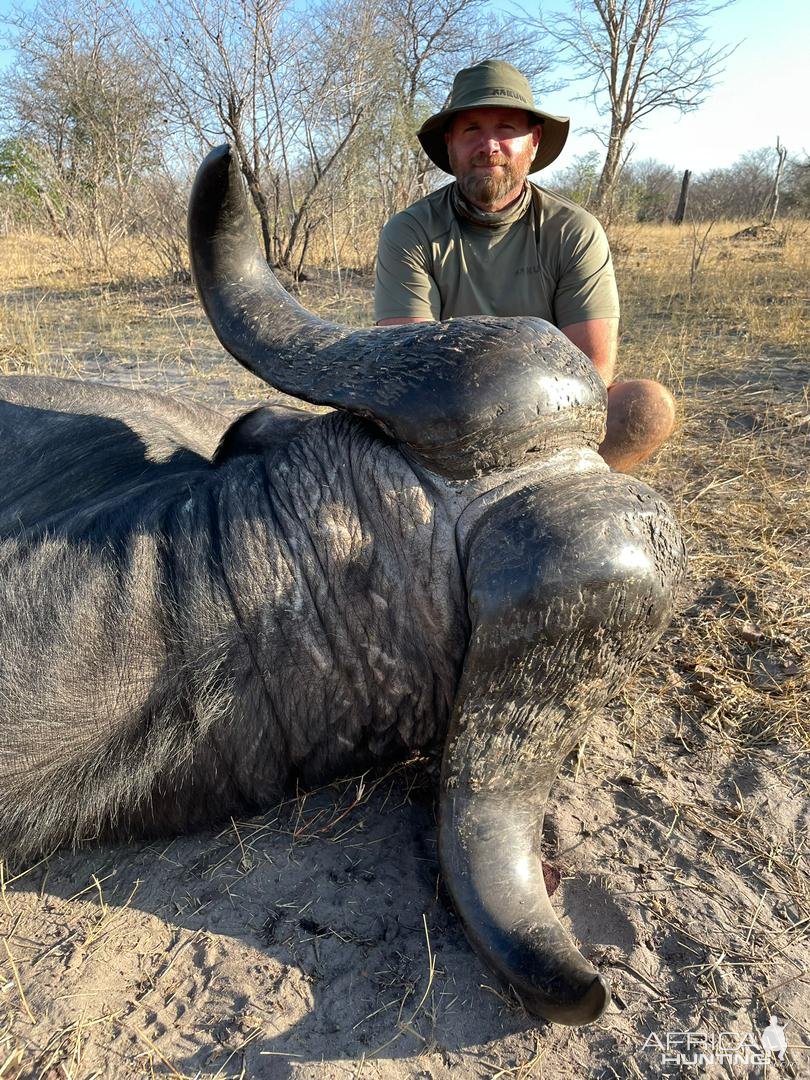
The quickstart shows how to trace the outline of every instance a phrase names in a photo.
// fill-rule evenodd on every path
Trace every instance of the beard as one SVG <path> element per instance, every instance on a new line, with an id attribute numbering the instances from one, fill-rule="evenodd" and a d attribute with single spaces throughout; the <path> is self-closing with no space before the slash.
<path id="1" fill-rule="evenodd" d="M 467 199 L 477 205 L 490 206 L 497 204 L 513 192 L 518 195 L 518 189 L 522 188 L 535 153 L 535 149 L 530 142 L 522 152 L 510 161 L 498 155 L 493 156 L 478 154 L 466 162 L 461 162 L 453 151 L 452 145 L 447 146 L 450 164 L 460 189 Z M 482 165 L 497 165 L 501 167 L 494 173 L 483 173 L 474 167 Z"/>

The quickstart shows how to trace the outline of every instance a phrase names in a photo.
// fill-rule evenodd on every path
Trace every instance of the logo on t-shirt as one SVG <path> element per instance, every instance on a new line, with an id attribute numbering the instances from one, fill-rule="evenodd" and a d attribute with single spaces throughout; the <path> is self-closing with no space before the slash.
<path id="1" fill-rule="evenodd" d="M 533 266 L 518 268 L 515 272 L 515 276 L 518 276 L 534 274 L 541 272 L 541 267 L 538 263 Z"/>

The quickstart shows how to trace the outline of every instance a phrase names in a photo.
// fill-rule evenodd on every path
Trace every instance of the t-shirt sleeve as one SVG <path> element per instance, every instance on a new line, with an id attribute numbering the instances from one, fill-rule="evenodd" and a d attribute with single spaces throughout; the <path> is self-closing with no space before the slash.
<path id="1" fill-rule="evenodd" d="M 560 274 L 554 298 L 555 323 L 559 328 L 589 320 L 619 317 L 620 308 L 611 255 L 606 235 L 601 225 L 591 214 L 583 215 L 562 245 Z"/>
<path id="2" fill-rule="evenodd" d="M 397 318 L 418 318 L 436 320 L 441 318 L 441 300 L 437 284 L 429 272 L 430 256 L 426 239 L 407 213 L 400 213 L 391 218 L 382 230 L 378 244 L 375 286 L 375 321 Z"/>

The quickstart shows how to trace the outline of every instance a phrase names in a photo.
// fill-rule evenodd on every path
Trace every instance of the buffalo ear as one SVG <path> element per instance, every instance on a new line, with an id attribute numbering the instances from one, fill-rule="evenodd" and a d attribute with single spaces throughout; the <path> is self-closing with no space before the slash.
<path id="1" fill-rule="evenodd" d="M 281 405 L 259 406 L 237 418 L 226 430 L 220 440 L 212 459 L 214 465 L 219 466 L 236 457 L 263 453 L 287 444 L 314 418 L 313 414 L 304 410 Z"/>

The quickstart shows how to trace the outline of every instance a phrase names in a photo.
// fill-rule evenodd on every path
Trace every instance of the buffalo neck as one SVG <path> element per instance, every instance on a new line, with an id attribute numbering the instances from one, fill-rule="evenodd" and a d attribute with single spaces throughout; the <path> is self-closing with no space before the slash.
<path id="1" fill-rule="evenodd" d="M 303 434 L 281 449 L 225 465 L 207 496 L 212 540 L 204 559 L 213 566 L 231 611 L 230 677 L 235 687 L 234 709 L 246 713 L 235 723 L 253 733 L 250 755 L 230 766 L 257 799 L 267 800 L 261 785 L 287 782 L 294 775 L 309 783 L 357 766 L 358 758 L 371 764 L 440 742 L 444 736 L 463 658 L 467 627 L 462 574 L 455 542 L 455 502 L 429 489 L 396 448 L 371 435 L 363 423 L 335 412 L 311 422 Z M 281 760 L 290 772 L 279 775 Z"/>

